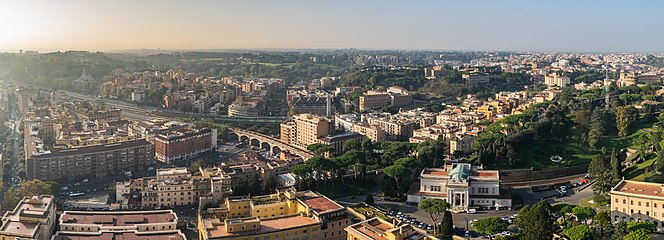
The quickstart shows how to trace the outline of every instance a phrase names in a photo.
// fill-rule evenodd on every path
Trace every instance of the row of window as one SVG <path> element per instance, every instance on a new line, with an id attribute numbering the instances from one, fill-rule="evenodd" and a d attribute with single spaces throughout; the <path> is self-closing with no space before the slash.
<path id="1" fill-rule="evenodd" d="M 642 202 L 641 201 L 637 201 L 637 206 L 642 206 Z M 650 207 L 650 203 L 649 202 L 645 202 L 645 207 Z M 625 204 L 627 204 L 627 200 L 626 199 L 622 199 L 622 203 Z M 634 200 L 630 200 L 630 205 L 634 205 Z M 617 197 L 614 202 L 617 203 L 619 203 L 619 199 Z M 653 207 L 656 208 L 657 208 L 657 203 L 653 203 Z M 664 204 L 661 204 L 662 208 L 664 208 Z"/>

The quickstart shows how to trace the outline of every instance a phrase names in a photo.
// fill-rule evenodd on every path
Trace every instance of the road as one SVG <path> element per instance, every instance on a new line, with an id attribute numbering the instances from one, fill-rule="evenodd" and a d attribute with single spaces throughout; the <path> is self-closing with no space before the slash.
<path id="1" fill-rule="evenodd" d="M 418 210 L 416 205 L 399 202 L 385 201 L 380 197 L 374 197 L 375 204 L 406 214 L 416 219 L 421 222 L 432 224 L 432 220 L 429 214 Z M 456 227 L 466 229 L 466 222 L 469 221 L 489 217 L 507 217 L 518 213 L 518 210 L 479 210 L 476 214 L 460 213 L 453 214 L 453 222 Z M 552 198 L 548 200 L 550 204 L 561 203 L 580 205 L 582 200 L 592 196 L 593 192 L 591 188 L 589 187 L 577 192 L 573 189 L 568 190 L 568 195 L 560 198 Z M 517 189 L 512 189 L 512 194 L 524 197 L 525 204 L 530 204 L 538 202 L 542 196 L 554 196 L 558 193 L 553 193 L 554 190 L 550 191 L 533 193 L 529 188 L 519 188 Z M 351 206 L 361 202 L 365 199 L 365 196 L 357 196 L 353 197 L 346 197 L 334 199 L 343 205 L 347 206 Z M 379 193 L 377 187 L 370 190 L 375 196 Z M 469 226 L 471 230 L 473 226 Z"/>

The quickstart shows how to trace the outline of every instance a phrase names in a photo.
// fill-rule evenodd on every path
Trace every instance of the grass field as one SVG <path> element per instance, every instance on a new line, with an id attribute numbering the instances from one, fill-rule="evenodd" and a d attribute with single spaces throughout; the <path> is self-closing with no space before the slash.
<path id="1" fill-rule="evenodd" d="M 653 172 L 649 171 L 648 168 L 654 163 L 655 159 L 651 159 L 646 161 L 645 161 L 638 164 L 630 167 L 625 170 L 625 174 L 624 175 L 626 179 L 638 181 L 643 181 L 647 178 L 652 176 Z"/>
<path id="2" fill-rule="evenodd" d="M 560 167 L 577 165 L 589 162 L 595 154 L 591 152 L 588 152 L 584 149 L 574 146 L 559 144 L 538 144 L 519 154 L 520 159 L 525 160 L 516 168 L 532 168 L 538 170 Z M 562 157 L 563 161 L 559 163 L 555 163 L 550 160 L 550 156 L 558 155 Z M 508 168 L 507 166 L 492 166 L 500 169 Z"/>

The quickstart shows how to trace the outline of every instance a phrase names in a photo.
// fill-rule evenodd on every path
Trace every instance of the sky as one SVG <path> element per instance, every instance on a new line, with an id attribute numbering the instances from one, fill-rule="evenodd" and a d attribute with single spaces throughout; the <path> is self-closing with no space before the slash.
<path id="1" fill-rule="evenodd" d="M 134 49 L 171 49 L 175 50 L 232 49 L 336 49 L 347 48 L 370 49 L 456 50 L 583 52 L 664 52 L 664 1 L 563 0 L 549 1 L 533 0 L 413 1 L 373 0 L 179 0 L 0 0 L 0 51 L 35 50 L 77 50 L 104 51 Z"/>

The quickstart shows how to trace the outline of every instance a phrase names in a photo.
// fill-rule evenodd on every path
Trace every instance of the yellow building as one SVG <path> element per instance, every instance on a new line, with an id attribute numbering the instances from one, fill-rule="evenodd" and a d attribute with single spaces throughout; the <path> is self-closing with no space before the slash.
<path id="1" fill-rule="evenodd" d="M 318 138 L 325 136 L 329 134 L 329 121 L 325 118 L 310 114 L 301 114 L 293 116 L 293 120 L 296 126 L 296 140 L 295 145 L 302 147 L 306 147 L 312 144 L 318 143 Z"/>
<path id="2" fill-rule="evenodd" d="M 360 134 L 363 135 L 374 142 L 382 142 L 386 140 L 386 135 L 385 131 L 375 126 L 364 124 L 359 123 L 351 125 L 353 127 L 352 131 Z"/>
<path id="3" fill-rule="evenodd" d="M 233 197 L 227 198 L 216 208 L 210 208 L 200 211 L 198 227 L 199 231 L 199 239 L 285 239 L 327 239 L 340 240 L 345 239 L 346 234 L 344 228 L 351 224 L 351 218 L 344 207 L 324 196 L 310 191 L 295 192 L 293 189 L 275 194 L 252 197 Z"/>
<path id="4" fill-rule="evenodd" d="M 54 197 L 49 195 L 26 197 L 19 202 L 15 208 L 11 211 L 6 212 L 2 218 L 2 224 L 0 227 L 0 239 L 22 239 L 45 240 L 49 240 L 51 237 L 55 228 L 56 208 L 54 201 Z"/>
<path id="5" fill-rule="evenodd" d="M 296 130 L 297 129 L 296 125 L 294 121 L 287 121 L 280 124 L 280 140 L 288 144 L 295 144 L 296 140 L 297 133 Z"/>
<path id="6" fill-rule="evenodd" d="M 611 211 L 612 221 L 616 222 L 621 221 L 629 222 L 636 221 L 648 221 L 654 223 L 657 227 L 658 232 L 664 232 L 664 184 L 622 180 L 610 191 L 611 201 Z"/>
<path id="7" fill-rule="evenodd" d="M 429 237 L 426 233 L 418 231 L 410 225 L 400 225 L 395 222 L 391 222 L 378 218 L 372 218 L 346 227 L 347 236 L 346 240 L 423 240 L 436 239 L 432 237 Z"/>

